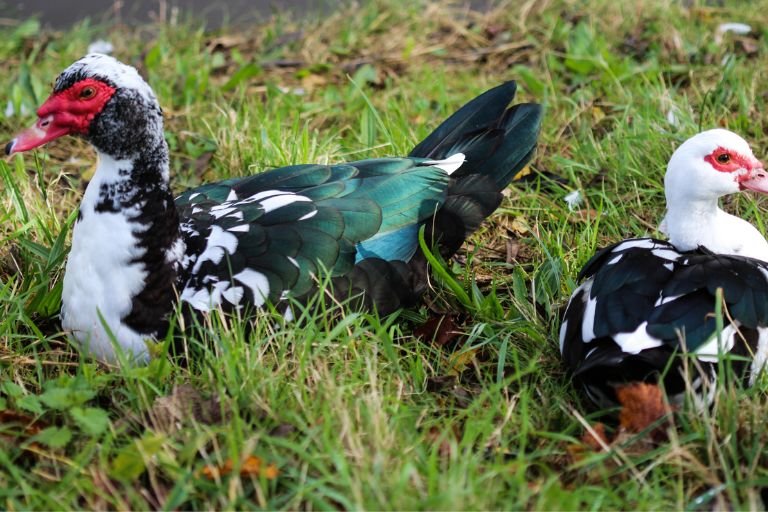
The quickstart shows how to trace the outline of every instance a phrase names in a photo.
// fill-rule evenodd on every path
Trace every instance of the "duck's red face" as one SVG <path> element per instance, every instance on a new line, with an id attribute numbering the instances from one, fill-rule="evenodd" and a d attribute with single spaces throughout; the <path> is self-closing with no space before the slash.
<path id="1" fill-rule="evenodd" d="M 710 164 L 716 171 L 726 173 L 731 173 L 738 184 L 740 190 L 751 190 L 763 193 L 768 193 L 768 176 L 762 163 L 751 154 L 746 155 L 732 149 L 720 146 L 709 154 L 705 156 L 704 160 Z"/>
<path id="2" fill-rule="evenodd" d="M 85 134 L 95 116 L 102 111 L 104 107 L 114 94 L 117 89 L 102 81 L 92 78 L 85 78 L 62 90 L 53 93 L 38 110 L 38 121 L 30 128 L 20 133 L 6 146 L 5 151 L 8 155 L 33 149 L 62 136 L 69 134 Z"/>

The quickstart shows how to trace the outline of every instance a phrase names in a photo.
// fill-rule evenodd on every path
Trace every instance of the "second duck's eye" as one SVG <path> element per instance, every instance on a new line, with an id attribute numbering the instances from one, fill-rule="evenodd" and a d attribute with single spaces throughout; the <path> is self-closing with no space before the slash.
<path id="1" fill-rule="evenodd" d="M 89 99 L 95 96 L 96 92 L 96 91 L 95 87 L 89 86 L 81 90 L 79 97 L 82 99 Z"/>
<path id="2" fill-rule="evenodd" d="M 722 153 L 716 157 L 716 159 L 719 163 L 724 164 L 728 163 L 731 159 L 731 158 L 730 154 L 726 153 Z"/>

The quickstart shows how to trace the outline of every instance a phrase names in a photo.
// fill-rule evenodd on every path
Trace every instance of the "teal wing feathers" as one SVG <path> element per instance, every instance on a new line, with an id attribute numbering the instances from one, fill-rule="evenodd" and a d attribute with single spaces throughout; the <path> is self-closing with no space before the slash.
<path id="1" fill-rule="evenodd" d="M 430 217 L 445 199 L 448 177 L 445 171 L 416 158 L 392 158 L 367 160 L 340 165 L 304 165 L 270 170 L 251 177 L 226 180 L 187 191 L 176 199 L 187 249 L 179 280 L 182 297 L 196 308 L 206 310 L 217 306 L 234 307 L 247 303 L 259 306 L 266 301 L 276 302 L 289 293 L 300 296 L 310 289 L 316 276 L 327 271 L 333 276 L 341 276 L 351 271 L 358 256 L 358 248 L 364 241 L 415 225 Z M 416 238 L 409 241 L 415 248 Z"/>

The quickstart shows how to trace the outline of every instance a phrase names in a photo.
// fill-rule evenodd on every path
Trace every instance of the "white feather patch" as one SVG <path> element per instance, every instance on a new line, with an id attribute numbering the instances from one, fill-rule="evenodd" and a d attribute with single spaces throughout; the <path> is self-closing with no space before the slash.
<path id="1" fill-rule="evenodd" d="M 657 300 L 654 304 L 654 308 L 671 302 L 681 297 L 683 295 L 666 296 L 662 296 L 661 293 L 659 297 Z"/>
<path id="2" fill-rule="evenodd" d="M 166 262 L 171 263 L 180 262 L 184 259 L 186 248 L 186 244 L 180 236 L 172 245 L 166 253 Z"/>
<path id="3" fill-rule="evenodd" d="M 559 334 L 559 342 L 560 352 L 562 355 L 564 347 L 565 337 L 567 330 L 568 321 L 566 319 L 561 325 L 560 331 Z"/>
<path id="4" fill-rule="evenodd" d="M 236 306 L 240 305 L 244 292 L 243 288 L 239 286 L 232 286 L 222 293 L 223 298 L 227 300 L 231 304 Z"/>
<path id="5" fill-rule="evenodd" d="M 283 194 L 270 197 L 262 200 L 260 204 L 266 213 L 291 204 L 295 202 L 310 202 L 311 200 L 306 197 L 294 194 Z"/>
<path id="6" fill-rule="evenodd" d="M 461 167 L 466 160 L 466 156 L 462 153 L 457 153 L 441 160 L 432 160 L 424 161 L 423 164 L 440 168 L 448 174 L 451 174 Z"/>
<path id="7" fill-rule="evenodd" d="M 254 299 L 254 305 L 257 307 L 263 305 L 270 292 L 269 283 L 265 275 L 252 269 L 247 268 L 233 276 L 234 279 L 249 287 L 252 291 Z"/>
<path id="8" fill-rule="evenodd" d="M 641 351 L 661 346 L 663 344 L 662 340 L 653 337 L 648 334 L 646 329 L 648 321 L 641 323 L 634 332 L 620 333 L 613 336 L 614 341 L 618 344 L 623 352 L 631 354 L 637 354 Z"/>
<path id="9" fill-rule="evenodd" d="M 757 348 L 751 367 L 750 381 L 749 382 L 750 386 L 754 384 L 757 378 L 765 368 L 766 363 L 768 360 L 768 327 L 758 327 L 758 343 Z"/>
<path id="10" fill-rule="evenodd" d="M 304 215 L 298 219 L 300 221 L 309 219 L 315 216 L 318 212 L 319 211 L 315 210 Z"/>
<path id="11" fill-rule="evenodd" d="M 614 252 L 622 251 L 631 248 L 635 248 L 654 249 L 658 247 L 658 245 L 652 241 L 648 239 L 637 239 L 635 240 L 630 240 L 620 243 L 614 250 Z"/>
<path id="12" fill-rule="evenodd" d="M 207 288 L 196 289 L 189 288 L 185 288 L 181 294 L 180 299 L 190 304 L 194 308 L 201 311 L 208 311 L 211 303 L 210 294 Z"/>
<path id="13" fill-rule="evenodd" d="M 668 260 L 677 261 L 681 255 L 677 252 L 672 250 L 666 249 L 652 249 L 652 254 L 657 257 Z"/>
<path id="14" fill-rule="evenodd" d="M 199 272 L 200 268 L 205 261 L 211 261 L 215 264 L 219 264 L 224 256 L 225 252 L 229 254 L 233 254 L 237 248 L 238 240 L 236 236 L 227 232 L 221 227 L 217 225 L 212 225 L 210 236 L 208 236 L 206 248 L 199 257 L 194 266 L 192 272 L 195 273 Z"/>
<path id="15" fill-rule="evenodd" d="M 735 343 L 735 336 L 737 333 L 738 325 L 730 324 L 724 327 L 719 337 L 715 334 L 705 343 L 700 346 L 693 352 L 700 360 L 713 363 L 718 361 L 720 354 L 724 354 L 732 350 Z"/>
<path id="16" fill-rule="evenodd" d="M 277 190 L 268 190 L 266 191 L 262 191 L 242 199 L 237 202 L 242 203 L 250 203 L 274 196 L 278 195 L 289 194 L 293 193 Z"/>
<path id="17" fill-rule="evenodd" d="M 582 286 L 584 290 L 583 299 L 585 302 L 585 307 L 582 322 L 582 339 L 586 344 L 595 338 L 594 329 L 594 325 L 596 310 L 597 298 L 589 298 L 592 284 L 591 280 L 584 283 Z"/>

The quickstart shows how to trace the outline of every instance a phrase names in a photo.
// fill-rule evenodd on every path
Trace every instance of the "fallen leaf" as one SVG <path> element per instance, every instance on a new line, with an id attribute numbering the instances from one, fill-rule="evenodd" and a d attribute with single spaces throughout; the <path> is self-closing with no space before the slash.
<path id="1" fill-rule="evenodd" d="M 292 425 L 287 423 L 282 424 L 278 425 L 271 430 L 269 434 L 272 437 L 287 437 L 294 432 L 295 432 L 296 428 Z"/>
<path id="2" fill-rule="evenodd" d="M 323 76 L 316 74 L 309 74 L 302 78 L 301 82 L 302 86 L 306 91 L 310 92 L 317 88 L 321 87 L 326 85 L 328 80 Z"/>
<path id="3" fill-rule="evenodd" d="M 263 477 L 269 480 L 277 478 L 279 471 L 275 464 L 271 464 L 265 465 L 261 458 L 250 454 L 242 463 L 239 470 L 240 476 L 246 476 Z M 222 465 L 207 465 L 202 470 L 202 475 L 212 480 L 225 476 L 231 473 L 234 468 L 234 464 L 230 458 Z"/>
<path id="4" fill-rule="evenodd" d="M 465 369 L 468 364 L 475 359 L 475 357 L 479 349 L 475 348 L 461 352 L 456 356 L 452 358 L 450 368 L 448 372 L 449 375 L 460 375 Z"/>
<path id="5" fill-rule="evenodd" d="M 609 440 L 605 430 L 605 425 L 599 422 L 591 426 L 593 431 L 586 431 L 582 436 L 581 441 L 588 448 L 594 451 L 601 450 L 603 446 L 609 444 Z"/>
<path id="6" fill-rule="evenodd" d="M 595 209 L 584 209 L 574 210 L 568 219 L 573 222 L 589 222 L 593 221 L 598 217 L 598 213 Z"/>
<path id="7" fill-rule="evenodd" d="M 759 50 L 759 43 L 757 39 L 750 37 L 739 37 L 736 41 L 740 47 L 741 51 L 748 56 L 754 56 L 758 54 Z"/>
<path id="8" fill-rule="evenodd" d="M 225 34 L 208 40 L 206 45 L 210 51 L 225 49 L 227 49 L 244 44 L 247 41 L 244 35 L 233 35 Z"/>
<path id="9" fill-rule="evenodd" d="M 432 426 L 427 433 L 427 440 L 434 445 L 438 445 L 438 453 L 440 457 L 446 459 L 450 457 L 453 450 L 449 435 L 443 435 L 441 430 L 437 426 Z"/>
<path id="10" fill-rule="evenodd" d="M 441 376 L 435 376 L 427 378 L 426 383 L 426 391 L 438 394 L 442 397 L 449 400 L 455 405 L 459 407 L 467 407 L 479 392 L 478 388 L 461 386 L 457 375 L 443 375 Z"/>
<path id="11" fill-rule="evenodd" d="M 510 238 L 512 237 L 506 239 L 505 243 L 506 255 L 505 259 L 506 263 L 513 263 L 516 259 L 520 251 L 521 245 L 517 238 Z"/>
<path id="12" fill-rule="evenodd" d="M 530 231 L 527 223 L 524 218 L 518 217 L 512 221 L 510 227 L 507 229 L 519 236 L 527 235 Z"/>
<path id="13" fill-rule="evenodd" d="M 616 388 L 616 392 L 618 400 L 622 407 L 619 416 L 620 427 L 630 433 L 638 433 L 643 431 L 671 412 L 670 406 L 665 402 L 663 394 L 658 385 L 640 382 L 633 382 Z M 664 438 L 664 425 L 659 425 L 651 434 L 654 439 Z"/>
<path id="14" fill-rule="evenodd" d="M 605 447 L 622 446 L 625 452 L 637 454 L 644 453 L 654 448 L 657 443 L 665 441 L 667 437 L 666 429 L 668 421 L 659 422 L 672 412 L 672 408 L 666 403 L 662 392 L 658 385 L 639 382 L 634 382 L 617 387 L 616 392 L 621 408 L 619 415 L 619 428 L 612 437 L 606 434 L 605 426 L 601 423 L 594 424 L 582 436 L 580 442 L 568 446 L 567 450 L 573 460 L 579 460 L 585 452 L 594 451 L 602 451 Z M 658 422 L 658 424 L 648 435 L 638 439 L 637 434 L 645 431 Z M 632 446 L 625 446 L 630 442 Z"/>
<path id="15" fill-rule="evenodd" d="M 453 389 L 458 384 L 458 380 L 457 376 L 451 375 L 445 375 L 441 376 L 436 376 L 428 377 L 426 383 L 426 390 L 429 392 L 440 392 Z"/>
<path id="16" fill-rule="evenodd" d="M 432 316 L 423 324 L 414 330 L 414 336 L 419 337 L 426 341 L 431 341 L 439 346 L 444 347 L 464 334 L 457 329 L 457 325 L 454 319 L 456 315 L 441 315 L 439 316 Z"/>
<path id="17" fill-rule="evenodd" d="M 597 106 L 593 106 L 592 109 L 592 116 L 593 124 L 597 124 L 601 121 L 606 117 L 606 115 L 605 111 L 601 108 Z"/>
<path id="18" fill-rule="evenodd" d="M 151 423 L 156 430 L 167 432 L 172 431 L 185 423 L 192 421 L 207 424 L 213 424 L 221 422 L 223 418 L 218 396 L 213 396 L 209 398 L 204 398 L 198 389 L 188 383 L 174 386 L 170 395 L 157 397 L 147 415 Z"/>
<path id="19" fill-rule="evenodd" d="M 0 424 L 19 424 L 23 429 L 24 436 L 33 436 L 39 434 L 47 425 L 31 416 L 23 413 L 7 409 L 0 411 Z"/>
<path id="20" fill-rule="evenodd" d="M 513 181 L 515 181 L 520 180 L 529 175 L 532 173 L 530 166 L 525 166 L 519 171 L 515 174 L 512 180 Z"/>

